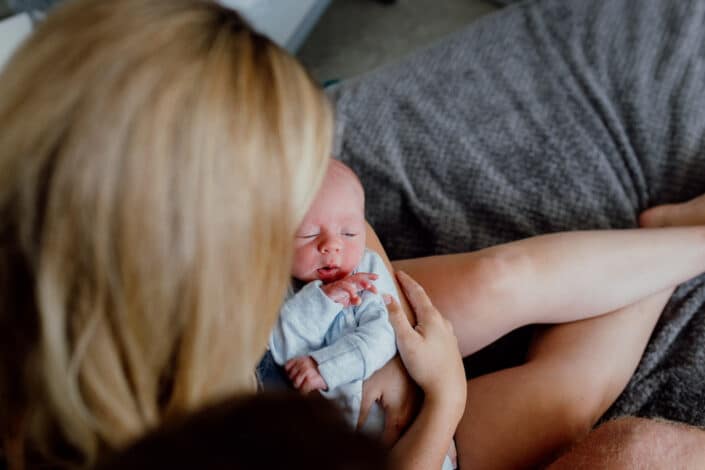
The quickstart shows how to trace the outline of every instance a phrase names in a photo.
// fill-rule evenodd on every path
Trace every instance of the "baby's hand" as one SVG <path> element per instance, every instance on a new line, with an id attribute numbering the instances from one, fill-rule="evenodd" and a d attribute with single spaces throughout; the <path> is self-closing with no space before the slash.
<path id="1" fill-rule="evenodd" d="M 302 356 L 289 360 L 285 365 L 285 370 L 294 387 L 302 393 L 307 394 L 315 390 L 323 390 L 327 389 L 327 384 L 320 374 L 318 370 L 317 364 L 311 356 Z"/>
<path id="2" fill-rule="evenodd" d="M 321 288 L 326 295 L 335 302 L 341 304 L 345 307 L 352 305 L 356 305 L 360 304 L 361 300 L 358 292 L 367 290 L 373 293 L 377 293 L 377 289 L 372 282 L 378 278 L 378 275 L 373 273 L 358 273 L 346 277 L 337 281 L 322 285 Z"/>

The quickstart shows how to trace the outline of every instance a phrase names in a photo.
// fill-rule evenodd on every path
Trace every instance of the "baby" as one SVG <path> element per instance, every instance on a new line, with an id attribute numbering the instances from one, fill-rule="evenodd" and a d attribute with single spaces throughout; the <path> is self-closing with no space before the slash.
<path id="1" fill-rule="evenodd" d="M 332 160 L 322 186 L 296 234 L 295 251 L 292 274 L 296 284 L 284 303 L 270 339 L 270 351 L 276 363 L 283 365 L 294 387 L 305 393 L 318 390 L 325 396 L 340 402 L 351 423 L 357 423 L 363 381 L 392 358 L 396 352 L 394 331 L 388 321 L 385 303 L 376 290 L 396 296 L 395 285 L 381 258 L 375 253 L 366 249 L 366 228 L 364 214 L 364 191 L 356 175 L 342 163 Z"/>
<path id="2" fill-rule="evenodd" d="M 339 403 L 354 427 L 358 422 L 363 382 L 396 354 L 395 335 L 388 318 L 384 301 L 379 293 L 386 293 L 398 298 L 393 279 L 380 256 L 366 248 L 366 226 L 364 212 L 364 191 L 357 177 L 349 167 L 332 159 L 321 188 L 297 232 L 292 273 L 295 282 L 281 309 L 278 320 L 270 337 L 269 348 L 274 361 L 284 368 L 294 387 L 306 394 L 317 389 L 324 396 Z M 362 428 L 365 432 L 377 433 L 382 430 L 383 412 L 378 405 L 371 410 Z M 447 456 L 442 469 L 454 468 Z"/>

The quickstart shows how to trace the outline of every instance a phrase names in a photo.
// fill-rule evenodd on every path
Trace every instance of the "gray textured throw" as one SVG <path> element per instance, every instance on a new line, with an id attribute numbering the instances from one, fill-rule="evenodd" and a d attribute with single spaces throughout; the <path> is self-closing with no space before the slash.
<path id="1" fill-rule="evenodd" d="M 658 203 L 686 200 L 705 191 L 705 0 L 539 0 L 519 2 L 503 9 L 407 59 L 345 83 L 332 91 L 343 133 L 338 156 L 357 170 L 366 188 L 368 214 L 392 259 L 471 250 L 538 234 L 567 230 L 634 227 L 639 211 Z M 705 426 L 705 278 L 701 276 L 678 289 L 664 312 L 636 374 L 606 417 L 624 414 L 662 417 Z"/>

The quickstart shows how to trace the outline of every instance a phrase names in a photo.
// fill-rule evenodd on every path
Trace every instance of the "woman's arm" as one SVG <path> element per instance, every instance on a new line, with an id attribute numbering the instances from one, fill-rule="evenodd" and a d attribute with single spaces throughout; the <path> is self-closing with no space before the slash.
<path id="1" fill-rule="evenodd" d="M 358 428 L 364 423 L 371 407 L 375 402 L 379 403 L 385 411 L 385 427 L 381 441 L 390 446 L 394 444 L 416 414 L 420 405 L 421 393 L 417 385 L 409 376 L 398 355 L 397 355 L 363 383 L 363 390 Z M 393 274 L 394 270 L 379 239 L 370 225 L 366 223 L 366 233 L 367 247 L 378 254 L 382 259 L 388 271 Z M 401 307 L 410 321 L 415 322 L 415 317 L 395 276 L 392 276 L 398 293 Z"/>
<path id="2" fill-rule="evenodd" d="M 389 319 L 395 330 L 399 353 L 410 375 L 424 391 L 424 400 L 419 414 L 408 430 L 392 449 L 391 456 L 392 467 L 407 470 L 425 470 L 441 468 L 456 428 L 465 408 L 466 390 L 464 369 L 451 324 L 434 308 L 424 290 L 412 278 L 400 272 L 398 276 L 403 291 L 411 305 L 418 321 L 413 328 L 400 306 L 392 298 L 388 298 Z"/>

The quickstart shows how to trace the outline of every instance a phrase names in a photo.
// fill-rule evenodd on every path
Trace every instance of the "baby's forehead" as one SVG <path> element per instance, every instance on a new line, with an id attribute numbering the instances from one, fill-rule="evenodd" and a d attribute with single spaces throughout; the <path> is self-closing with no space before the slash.
<path id="1" fill-rule="evenodd" d="M 354 227 L 364 224 L 365 219 L 364 214 L 364 207 L 359 203 L 348 199 L 352 196 L 346 195 L 336 196 L 335 194 L 329 193 L 315 202 L 306 215 L 299 228 L 304 228 L 314 226 L 325 226 Z M 344 202 L 343 198 L 348 198 Z"/>
<path id="2" fill-rule="evenodd" d="M 346 193 L 347 198 L 353 197 L 358 200 L 364 205 L 364 190 L 360 181 L 356 174 L 346 165 L 336 160 L 331 160 L 323 183 L 327 190 L 336 194 Z"/>

